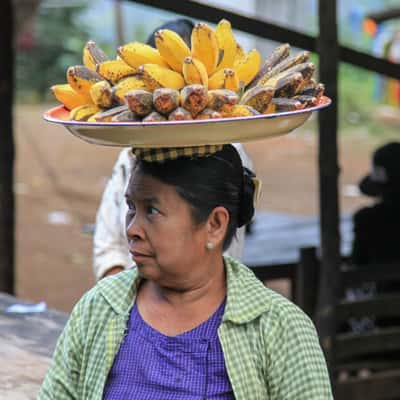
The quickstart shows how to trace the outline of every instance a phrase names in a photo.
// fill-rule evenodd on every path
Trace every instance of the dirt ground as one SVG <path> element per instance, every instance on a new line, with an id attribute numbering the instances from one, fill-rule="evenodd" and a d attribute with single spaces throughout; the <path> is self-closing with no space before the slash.
<path id="1" fill-rule="evenodd" d="M 113 148 L 90 145 L 76 138 L 61 127 L 44 122 L 40 116 L 47 106 L 16 106 L 15 118 L 17 159 L 16 170 L 17 228 L 16 232 L 17 248 L 17 296 L 34 301 L 46 301 L 50 307 L 68 311 L 84 292 L 94 284 L 91 262 L 92 237 L 85 232 L 88 224 L 94 224 L 96 210 L 105 184 L 119 152 L 119 148 Z M 296 215 L 314 215 L 318 213 L 317 134 L 309 126 L 294 133 L 283 137 L 247 144 L 246 148 L 251 156 L 259 176 L 264 182 L 264 193 L 260 206 L 261 210 L 283 212 Z M 370 153 L 380 142 L 359 131 L 340 139 L 340 164 L 341 168 L 340 191 L 354 192 L 352 187 L 368 169 Z M 366 198 L 341 195 L 341 211 L 347 213 L 368 202 Z"/>

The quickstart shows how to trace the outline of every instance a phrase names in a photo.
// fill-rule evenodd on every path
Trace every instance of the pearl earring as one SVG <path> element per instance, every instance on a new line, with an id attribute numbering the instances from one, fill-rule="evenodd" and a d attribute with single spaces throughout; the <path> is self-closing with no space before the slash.
<path id="1" fill-rule="evenodd" d="M 207 242 L 206 247 L 208 250 L 212 250 L 214 247 L 214 243 L 210 242 Z"/>

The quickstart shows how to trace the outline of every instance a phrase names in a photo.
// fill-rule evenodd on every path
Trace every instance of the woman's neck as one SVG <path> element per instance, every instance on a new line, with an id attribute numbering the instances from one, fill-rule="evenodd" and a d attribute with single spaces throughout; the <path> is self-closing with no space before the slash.
<path id="1" fill-rule="evenodd" d="M 197 303 L 203 299 L 208 298 L 225 296 L 226 288 L 225 269 L 223 259 L 222 258 L 211 264 L 208 264 L 208 268 L 202 273 L 187 274 L 180 278 L 176 278 L 169 284 L 165 285 L 161 285 L 153 281 L 148 281 L 147 285 L 152 297 L 155 301 L 168 303 L 172 306 L 178 306 L 182 304 L 188 305 Z"/>

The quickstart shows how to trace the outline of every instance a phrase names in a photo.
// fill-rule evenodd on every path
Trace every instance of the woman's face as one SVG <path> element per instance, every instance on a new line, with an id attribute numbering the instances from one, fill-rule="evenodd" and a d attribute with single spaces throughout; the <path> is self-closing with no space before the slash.
<path id="1" fill-rule="evenodd" d="M 158 180 L 135 169 L 132 174 L 126 193 L 126 198 L 128 206 L 128 211 L 126 219 L 126 229 L 130 252 L 142 277 L 166 285 L 171 285 L 196 274 L 196 266 L 203 262 L 207 255 L 206 245 L 207 241 L 207 231 L 206 224 L 196 225 L 193 220 L 189 204 L 179 196 L 174 187 L 163 183 Z"/>

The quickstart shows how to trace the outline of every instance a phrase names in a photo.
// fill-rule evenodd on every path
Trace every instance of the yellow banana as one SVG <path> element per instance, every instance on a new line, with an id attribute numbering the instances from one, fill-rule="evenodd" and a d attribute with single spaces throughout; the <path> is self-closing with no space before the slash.
<path id="1" fill-rule="evenodd" d="M 248 85 L 254 78 L 260 69 L 261 59 L 260 53 L 255 49 L 253 49 L 243 57 L 237 61 L 233 68 L 237 74 L 240 82 L 244 86 Z"/>
<path id="2" fill-rule="evenodd" d="M 146 90 L 150 90 L 150 88 L 142 78 L 136 74 L 135 76 L 131 76 L 123 79 L 118 82 L 112 89 L 114 99 L 117 103 L 122 104 L 126 102 L 124 97 L 126 93 L 132 90 L 137 89 Z"/>
<path id="3" fill-rule="evenodd" d="M 104 79 L 94 71 L 84 66 L 73 66 L 68 68 L 67 73 L 67 80 L 72 89 L 83 96 L 87 99 L 87 103 L 91 103 L 90 90 L 91 86 L 97 82 L 98 82 Z"/>
<path id="4" fill-rule="evenodd" d="M 105 61 L 109 60 L 108 56 L 100 49 L 94 41 L 88 41 L 85 46 L 83 52 L 83 64 L 88 68 L 94 70 L 96 70 L 96 65 Z"/>
<path id="5" fill-rule="evenodd" d="M 177 72 L 182 73 L 182 68 L 183 62 L 186 57 L 190 56 L 190 50 L 180 35 L 173 31 L 168 29 L 163 29 L 155 32 L 155 40 L 156 46 L 158 50 L 161 55 L 172 69 Z"/>
<path id="6" fill-rule="evenodd" d="M 165 68 L 155 64 L 145 64 L 138 68 L 138 74 L 142 77 L 144 81 L 148 86 L 151 91 L 163 87 L 180 90 L 185 84 L 184 79 L 182 75 L 168 68 Z"/>
<path id="7" fill-rule="evenodd" d="M 168 65 L 164 59 L 160 54 L 158 50 L 149 45 L 138 42 L 132 42 L 118 48 L 117 52 L 120 57 L 130 66 L 137 69 L 141 65 L 150 63 L 159 65 L 164 67 L 168 67 Z"/>
<path id="8" fill-rule="evenodd" d="M 77 93 L 73 90 L 69 84 L 57 84 L 59 85 L 54 85 L 50 88 L 53 94 L 59 102 L 63 104 L 68 110 L 72 110 L 72 109 L 81 105 L 87 104 L 87 98 Z"/>
<path id="9" fill-rule="evenodd" d="M 94 84 L 90 89 L 90 94 L 93 101 L 96 106 L 103 108 L 107 108 L 111 107 L 113 103 L 112 98 L 113 98 L 111 85 L 107 81 L 103 80 Z"/>
<path id="10" fill-rule="evenodd" d="M 191 44 L 192 56 L 198 59 L 205 65 L 207 72 L 209 76 L 215 72 L 219 58 L 219 50 L 217 40 L 215 33 L 211 27 L 204 23 L 199 23 L 195 25 L 192 31 L 191 40 Z"/>
<path id="11" fill-rule="evenodd" d="M 213 75 L 209 77 L 208 82 L 208 88 L 211 90 L 220 89 L 224 88 L 225 76 L 224 69 L 222 69 L 217 71 L 213 74 Z"/>
<path id="12" fill-rule="evenodd" d="M 92 116 L 101 110 L 96 106 L 92 104 L 85 104 L 72 109 L 70 112 L 69 116 L 71 120 L 82 121 L 86 121 Z"/>
<path id="13" fill-rule="evenodd" d="M 186 84 L 201 84 L 208 88 L 208 76 L 207 71 L 204 65 L 201 61 L 189 56 L 184 59 L 183 64 L 183 74 Z"/>
<path id="14" fill-rule="evenodd" d="M 224 72 L 225 77 L 224 80 L 224 86 L 223 84 L 224 89 L 232 90 L 233 91 L 238 92 L 240 88 L 240 84 L 238 74 L 233 70 L 225 67 Z"/>
<path id="15" fill-rule="evenodd" d="M 232 68 L 234 63 L 237 48 L 235 39 L 230 22 L 223 18 L 218 24 L 216 28 L 215 33 L 220 53 L 222 57 L 217 66 L 217 70 L 225 68 Z"/>
<path id="16" fill-rule="evenodd" d="M 105 79 L 109 81 L 113 84 L 115 84 L 122 79 L 128 76 L 132 76 L 136 73 L 136 69 L 131 67 L 122 60 L 109 60 L 96 65 L 96 69 L 97 73 Z"/>
<path id="17" fill-rule="evenodd" d="M 236 44 L 236 49 L 234 61 L 234 65 L 242 59 L 245 55 L 245 53 L 241 45 L 237 43 Z"/>

